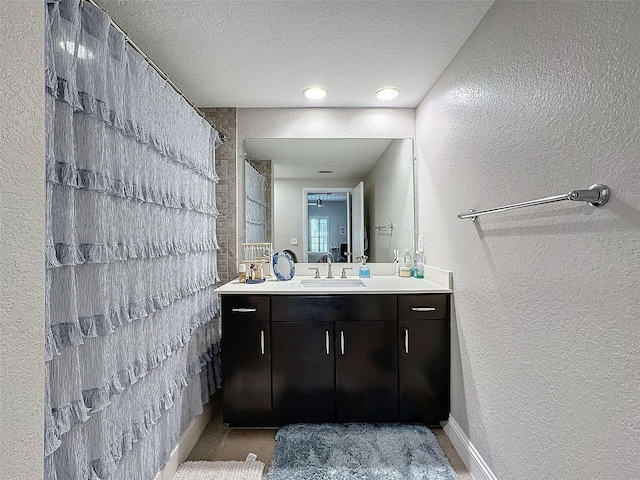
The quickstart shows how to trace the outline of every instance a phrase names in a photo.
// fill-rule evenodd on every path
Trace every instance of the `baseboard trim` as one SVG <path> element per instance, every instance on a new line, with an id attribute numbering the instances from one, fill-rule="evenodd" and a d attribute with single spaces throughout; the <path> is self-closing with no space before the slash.
<path id="1" fill-rule="evenodd" d="M 178 442 L 171 452 L 169 459 L 162 469 L 158 472 L 154 480 L 171 480 L 181 463 L 184 462 L 202 434 L 205 428 L 213 416 L 213 401 L 210 401 L 203 406 L 203 412 L 198 416 L 193 419 L 181 436 Z"/>
<path id="2" fill-rule="evenodd" d="M 498 480 L 480 454 L 452 416 L 449 416 L 448 422 L 444 429 L 452 444 L 466 466 L 474 480 Z"/>

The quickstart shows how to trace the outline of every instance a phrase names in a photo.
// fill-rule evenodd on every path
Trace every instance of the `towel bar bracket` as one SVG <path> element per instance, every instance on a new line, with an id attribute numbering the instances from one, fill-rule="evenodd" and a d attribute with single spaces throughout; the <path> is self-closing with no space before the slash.
<path id="1" fill-rule="evenodd" d="M 602 206 L 608 202 L 611 194 L 610 190 L 606 185 L 600 184 L 591 185 L 588 190 L 573 190 L 568 194 L 569 200 L 578 201 L 583 201 L 587 202 L 591 205 L 597 207 Z"/>

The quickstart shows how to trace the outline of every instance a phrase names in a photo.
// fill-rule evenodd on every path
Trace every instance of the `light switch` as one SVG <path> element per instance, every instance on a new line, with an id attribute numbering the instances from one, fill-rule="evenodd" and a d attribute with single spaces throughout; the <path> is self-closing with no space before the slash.
<path id="1" fill-rule="evenodd" d="M 295 246 L 299 245 L 298 244 L 298 238 L 296 237 L 290 237 L 290 245 Z"/>

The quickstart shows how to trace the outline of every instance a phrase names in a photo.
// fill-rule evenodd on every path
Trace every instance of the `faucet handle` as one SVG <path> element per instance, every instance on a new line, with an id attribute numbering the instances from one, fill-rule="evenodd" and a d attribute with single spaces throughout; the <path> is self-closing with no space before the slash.
<path id="1" fill-rule="evenodd" d="M 320 278 L 319 269 L 320 268 L 315 268 L 311 267 L 313 268 L 309 268 L 309 270 L 315 270 L 314 278 Z"/>
<path id="2" fill-rule="evenodd" d="M 347 278 L 346 270 L 351 270 L 354 268 L 348 267 L 344 267 L 342 270 L 341 278 Z"/>

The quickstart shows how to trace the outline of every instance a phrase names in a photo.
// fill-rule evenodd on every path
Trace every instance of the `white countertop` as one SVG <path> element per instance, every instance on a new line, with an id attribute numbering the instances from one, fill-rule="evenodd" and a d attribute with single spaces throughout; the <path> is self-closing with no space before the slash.
<path id="1" fill-rule="evenodd" d="M 375 271 L 386 272 L 390 270 L 383 268 L 372 268 L 372 274 L 371 278 L 361 278 L 366 287 L 348 287 L 322 286 L 322 282 L 316 279 L 311 275 L 295 275 L 290 281 L 279 281 L 274 277 L 268 277 L 264 283 L 252 284 L 241 283 L 236 279 L 216 289 L 216 293 L 233 295 L 244 294 L 306 295 L 329 294 L 400 294 L 423 293 L 452 293 L 451 273 L 431 267 L 425 266 L 425 278 L 421 279 L 400 277 L 393 275 L 391 270 L 391 274 L 373 274 Z M 308 281 L 313 280 L 319 286 L 301 287 L 300 282 L 304 280 Z M 349 276 L 347 280 L 359 279 L 357 276 Z M 343 279 L 334 277 L 334 283 Z M 334 269 L 334 276 L 339 277 L 336 273 L 337 269 Z"/>

